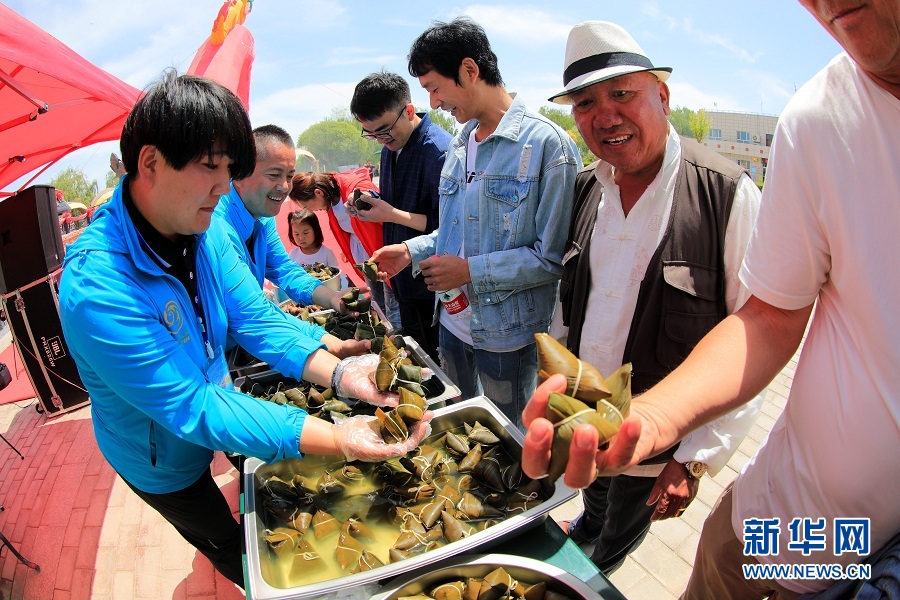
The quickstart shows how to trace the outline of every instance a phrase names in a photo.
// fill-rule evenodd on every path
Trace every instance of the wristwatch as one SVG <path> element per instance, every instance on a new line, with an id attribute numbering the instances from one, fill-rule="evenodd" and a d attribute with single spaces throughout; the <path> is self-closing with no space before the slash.
<path id="1" fill-rule="evenodd" d="M 688 476 L 691 479 L 700 479 L 707 471 L 707 464 L 697 461 L 690 461 L 683 463 L 683 464 L 687 470 Z"/>

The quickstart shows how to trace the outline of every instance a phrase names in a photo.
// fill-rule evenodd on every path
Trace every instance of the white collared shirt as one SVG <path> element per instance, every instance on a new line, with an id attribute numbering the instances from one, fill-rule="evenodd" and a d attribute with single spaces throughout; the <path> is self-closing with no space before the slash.
<path id="1" fill-rule="evenodd" d="M 625 347 L 633 319 L 640 288 L 650 261 L 664 235 L 673 202 L 675 185 L 681 163 L 681 141 L 671 124 L 662 168 L 626 217 L 624 213 L 613 166 L 602 161 L 597 164 L 594 175 L 604 189 L 590 243 L 591 288 L 586 308 L 579 354 L 580 358 L 596 367 L 606 377 L 622 365 Z M 752 425 L 764 396 L 764 392 L 741 408 L 686 436 L 674 457 L 683 462 L 695 460 L 707 463 L 713 475 L 724 466 Z M 725 235 L 724 263 L 726 272 L 725 299 L 728 314 L 732 313 L 748 299 L 749 293 L 737 276 L 759 208 L 760 189 L 744 175 L 739 181 Z M 562 311 L 557 309 L 550 334 L 564 342 L 568 330 L 562 324 Z M 633 468 L 627 475 L 657 476 L 662 465 Z"/>

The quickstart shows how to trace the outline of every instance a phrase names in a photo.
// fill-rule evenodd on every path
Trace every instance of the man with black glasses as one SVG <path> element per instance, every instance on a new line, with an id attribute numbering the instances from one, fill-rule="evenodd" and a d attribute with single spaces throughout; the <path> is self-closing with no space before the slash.
<path id="1" fill-rule="evenodd" d="M 449 133 L 431 121 L 427 114 L 417 114 L 411 102 L 410 88 L 405 80 L 397 74 L 382 72 L 369 75 L 356 85 L 350 108 L 354 116 L 362 124 L 362 136 L 382 144 L 380 171 L 381 198 L 363 197 L 372 208 L 357 211 L 359 220 L 382 222 L 384 245 L 397 244 L 422 234 L 432 233 L 438 226 L 438 190 L 441 171 L 451 137 Z M 414 278 L 409 265 L 391 278 L 391 285 L 398 302 L 401 326 L 437 361 L 439 327 L 434 320 L 435 293 L 428 290 L 423 278 Z"/>

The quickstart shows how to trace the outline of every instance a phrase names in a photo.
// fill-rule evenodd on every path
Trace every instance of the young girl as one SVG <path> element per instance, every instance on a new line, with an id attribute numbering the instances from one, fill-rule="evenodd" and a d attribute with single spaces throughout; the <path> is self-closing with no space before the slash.
<path id="1" fill-rule="evenodd" d="M 305 210 L 288 213 L 289 238 L 295 247 L 289 253 L 290 258 L 297 263 L 303 265 L 312 265 L 316 263 L 321 263 L 333 267 L 338 266 L 338 261 L 333 251 L 323 245 L 323 234 L 317 216 L 312 212 Z"/>

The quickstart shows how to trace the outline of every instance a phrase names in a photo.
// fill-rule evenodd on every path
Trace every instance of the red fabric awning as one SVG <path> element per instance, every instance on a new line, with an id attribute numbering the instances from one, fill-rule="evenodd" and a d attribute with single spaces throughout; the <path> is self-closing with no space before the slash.
<path id="1" fill-rule="evenodd" d="M 0 3 L 0 127 L 0 197 L 17 192 L 6 187 L 33 171 L 35 175 L 18 187 L 26 187 L 51 165 L 74 150 L 94 143 L 119 139 L 126 116 L 140 95 L 140 91 L 87 61 L 64 44 L 6 6 Z"/>

